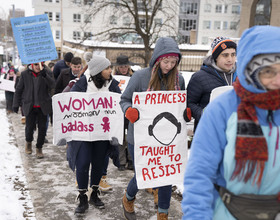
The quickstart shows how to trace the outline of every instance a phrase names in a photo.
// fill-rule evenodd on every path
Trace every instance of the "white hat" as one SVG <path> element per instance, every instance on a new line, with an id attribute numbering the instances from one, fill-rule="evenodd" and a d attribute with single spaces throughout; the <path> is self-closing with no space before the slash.
<path id="1" fill-rule="evenodd" d="M 101 72 L 109 66 L 111 65 L 111 62 L 105 57 L 97 55 L 93 55 L 91 59 L 88 63 L 88 67 L 90 75 L 93 76 L 94 76 Z"/>

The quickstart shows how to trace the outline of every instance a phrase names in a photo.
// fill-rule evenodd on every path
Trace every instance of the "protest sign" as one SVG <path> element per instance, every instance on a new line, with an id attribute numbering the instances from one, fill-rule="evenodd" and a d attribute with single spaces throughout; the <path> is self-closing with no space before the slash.
<path id="1" fill-rule="evenodd" d="M 138 121 L 134 123 L 134 149 L 135 169 L 138 189 L 157 187 L 174 184 L 182 184 L 184 172 L 187 160 L 188 145 L 187 132 L 187 125 L 183 118 L 183 113 L 186 107 L 186 91 L 154 91 L 152 92 L 148 92 L 134 93 L 133 98 L 133 107 L 138 109 L 140 117 Z"/>
<path id="2" fill-rule="evenodd" d="M 19 53 L 22 63 L 27 64 L 36 63 L 49 60 L 53 60 L 57 59 L 57 54 L 52 34 L 47 14 L 32 16 L 28 17 L 12 18 L 11 23 L 13 31 Z"/>
<path id="3" fill-rule="evenodd" d="M 220 86 L 222 87 L 218 87 L 212 90 L 212 93 L 211 91 L 209 102 L 213 101 L 214 99 L 223 93 L 229 90 L 232 90 L 233 88 L 233 86 Z"/>
<path id="4" fill-rule="evenodd" d="M 123 93 L 123 92 L 125 89 L 127 85 L 130 78 L 129 76 L 117 75 L 113 75 L 114 78 L 118 81 L 119 81 L 119 86 L 122 93 Z"/>
<path id="5" fill-rule="evenodd" d="M 15 84 L 15 81 L 8 80 L 6 79 L 2 79 L 1 77 L 0 82 L 0 90 L 11 91 L 11 92 L 15 92 L 15 87 L 14 89 Z"/>
<path id="6" fill-rule="evenodd" d="M 52 97 L 53 113 L 53 133 L 54 139 L 53 141 L 55 145 L 62 145 L 72 140 L 83 141 L 111 140 L 116 137 L 121 145 L 123 141 L 123 113 L 120 107 L 119 102 L 121 94 L 109 92 L 86 93 L 78 92 L 67 92 L 58 94 Z"/>

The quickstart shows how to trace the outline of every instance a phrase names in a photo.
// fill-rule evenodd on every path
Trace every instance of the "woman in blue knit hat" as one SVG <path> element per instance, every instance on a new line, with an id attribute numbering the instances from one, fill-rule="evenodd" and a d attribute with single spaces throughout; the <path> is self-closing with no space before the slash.
<path id="1" fill-rule="evenodd" d="M 104 204 L 98 196 L 99 192 L 99 185 L 102 175 L 105 159 L 110 146 L 110 142 L 106 140 L 101 140 L 99 141 L 74 141 L 68 142 L 67 155 L 67 160 L 68 158 L 70 168 L 74 171 L 76 167 L 76 178 L 79 190 L 79 204 L 74 213 L 84 213 L 88 208 L 88 198 L 86 193 L 88 189 L 89 173 L 90 171 L 90 187 L 93 189 L 89 201 L 89 203 L 100 209 L 104 209 Z M 94 54 L 88 63 L 88 68 L 82 77 L 74 85 L 71 90 L 71 91 L 92 93 L 93 92 L 109 91 L 119 93 L 121 92 L 118 86 L 119 82 L 115 80 L 112 76 L 111 62 L 106 58 Z M 91 164 L 91 171 L 89 170 Z"/>

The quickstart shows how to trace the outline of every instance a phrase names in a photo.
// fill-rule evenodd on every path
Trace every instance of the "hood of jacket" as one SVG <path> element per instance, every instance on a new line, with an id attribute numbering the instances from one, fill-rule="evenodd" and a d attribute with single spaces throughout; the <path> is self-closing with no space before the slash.
<path id="1" fill-rule="evenodd" d="M 156 43 L 151 59 L 149 64 L 151 68 L 152 67 L 153 67 L 155 63 L 157 58 L 162 55 L 170 53 L 175 53 L 179 54 L 179 59 L 178 63 L 180 62 L 181 58 L 181 54 L 178 46 L 174 39 L 167 37 L 162 37 L 161 39 L 160 37 Z"/>
<path id="2" fill-rule="evenodd" d="M 252 84 L 247 81 L 244 73 L 248 63 L 252 60 L 253 57 L 259 54 L 265 54 L 280 53 L 280 28 L 272 26 L 255 26 L 250 28 L 243 32 L 239 43 L 237 47 L 237 75 L 243 87 L 250 91 L 254 93 L 263 93 L 267 91 L 258 89 Z"/>

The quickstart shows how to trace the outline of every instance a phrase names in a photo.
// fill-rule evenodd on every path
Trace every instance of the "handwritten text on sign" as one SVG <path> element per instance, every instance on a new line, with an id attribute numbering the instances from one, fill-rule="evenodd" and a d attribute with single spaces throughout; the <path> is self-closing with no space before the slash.
<path id="1" fill-rule="evenodd" d="M 117 138 L 120 144 L 122 144 L 123 136 L 123 113 L 119 106 L 120 94 L 109 92 L 88 93 L 74 92 L 67 93 L 56 94 L 52 99 L 54 116 L 54 144 L 58 145 L 65 144 L 65 141 L 78 140 L 88 141 L 105 140 L 112 140 L 113 137 Z"/>
<path id="2" fill-rule="evenodd" d="M 42 14 L 44 15 L 39 15 L 27 17 L 16 18 L 12 18 L 11 21 L 13 31 L 22 63 L 27 64 L 40 62 L 49 60 L 53 60 L 57 59 L 57 54 L 50 26 L 47 14 Z"/>
<path id="3" fill-rule="evenodd" d="M 184 170 L 187 159 L 187 129 L 186 124 L 183 118 L 183 113 L 186 107 L 186 91 L 156 91 L 154 92 L 148 92 L 134 93 L 133 100 L 133 107 L 137 108 L 140 113 L 140 118 L 134 125 L 134 133 L 135 141 L 134 145 L 136 178 L 137 178 L 137 184 L 139 189 L 145 188 L 156 187 L 173 184 L 181 184 L 183 180 Z"/>

